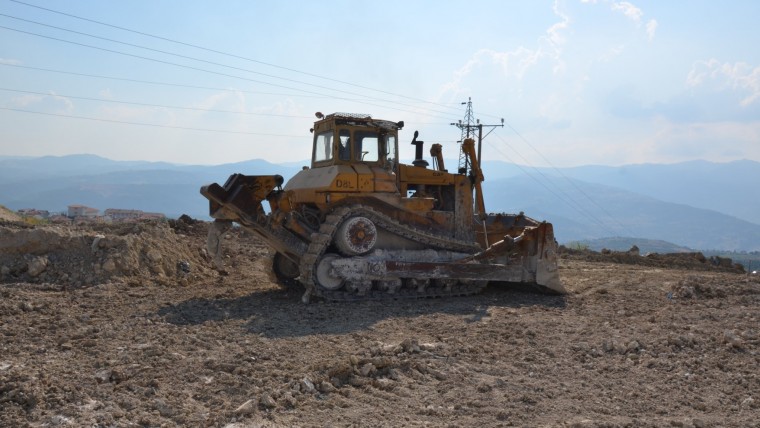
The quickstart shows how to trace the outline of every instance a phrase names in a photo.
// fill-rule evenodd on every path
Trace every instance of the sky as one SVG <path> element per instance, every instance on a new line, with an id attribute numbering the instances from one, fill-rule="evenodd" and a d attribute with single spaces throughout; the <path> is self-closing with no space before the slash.
<path id="1" fill-rule="evenodd" d="M 144 0 L 117 1 L 87 0 L 0 0 L 0 156 L 57 156 L 88 153 L 116 160 L 162 161 L 183 164 L 220 164 L 255 159 L 295 163 L 310 158 L 314 113 L 350 112 L 371 114 L 375 118 L 406 122 L 400 136 L 402 160 L 413 158 L 412 134 L 418 129 L 421 141 L 443 143 L 445 158 L 457 158 L 461 131 L 451 124 L 462 120 L 469 100 L 475 118 L 492 130 L 483 141 L 483 158 L 534 166 L 622 165 L 636 163 L 673 163 L 699 159 L 721 162 L 743 159 L 760 160 L 760 32 L 757 28 L 760 2 L 561 0 L 552 1 L 470 0 L 366 1 Z"/>

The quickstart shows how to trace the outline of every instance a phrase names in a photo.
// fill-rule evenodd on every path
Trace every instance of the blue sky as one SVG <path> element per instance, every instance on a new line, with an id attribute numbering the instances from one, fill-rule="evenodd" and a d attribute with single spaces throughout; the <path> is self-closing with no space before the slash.
<path id="1" fill-rule="evenodd" d="M 310 157 L 310 128 L 316 111 L 370 113 L 374 117 L 407 123 L 401 135 L 402 157 L 412 157 L 410 141 L 415 129 L 426 142 L 441 142 L 448 158 L 457 157 L 459 130 L 449 124 L 465 116 L 462 102 L 472 98 L 475 117 L 487 124 L 507 123 L 484 139 L 483 157 L 536 166 L 570 166 L 590 164 L 669 163 L 698 159 L 723 162 L 739 159 L 760 160 L 760 33 L 756 27 L 760 1 L 658 1 L 366 1 L 209 1 L 165 0 L 96 1 L 0 0 L 0 156 L 33 156 L 90 153 L 118 160 L 144 160 L 199 164 L 216 164 L 258 158 L 274 162 L 299 161 Z"/>

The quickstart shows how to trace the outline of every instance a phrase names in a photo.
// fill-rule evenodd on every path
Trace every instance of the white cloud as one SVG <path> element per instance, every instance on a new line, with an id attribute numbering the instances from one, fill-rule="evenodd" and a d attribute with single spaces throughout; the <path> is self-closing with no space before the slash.
<path id="1" fill-rule="evenodd" d="M 63 96 L 56 95 L 55 93 L 51 92 L 51 97 L 55 100 L 63 104 L 63 111 L 67 113 L 72 113 L 74 110 L 74 106 L 73 102 L 69 99 Z"/>
<path id="2" fill-rule="evenodd" d="M 534 50 L 521 46 L 506 52 L 500 52 L 489 49 L 481 49 L 475 52 L 469 60 L 459 69 L 454 72 L 454 79 L 448 82 L 442 86 L 441 95 L 461 92 L 461 84 L 464 79 L 469 76 L 479 67 L 489 64 L 496 64 L 500 67 L 504 77 L 513 77 L 519 80 L 523 78 L 530 69 L 538 64 L 542 58 L 547 57 L 554 60 L 553 73 L 558 74 L 565 70 L 566 66 L 562 58 L 562 49 L 568 40 L 564 35 L 570 24 L 570 17 L 559 9 L 559 1 L 555 1 L 551 10 L 559 17 L 560 21 L 550 26 L 543 35 L 537 39 L 538 45 Z"/>
<path id="3" fill-rule="evenodd" d="M 553 25 L 548 29 L 546 38 L 552 45 L 553 49 L 549 54 L 553 57 L 556 62 L 553 71 L 556 75 L 562 72 L 566 69 L 566 65 L 561 56 L 562 52 L 562 49 L 566 42 L 566 38 L 564 33 L 568 28 L 571 21 L 569 16 L 561 11 L 559 7 L 559 2 L 555 1 L 553 5 L 553 11 L 557 16 L 561 18 L 561 21 Z"/>
<path id="4" fill-rule="evenodd" d="M 624 51 L 625 45 L 619 45 L 610 48 L 604 53 L 600 56 L 599 60 L 603 62 L 607 62 L 611 61 L 616 57 L 620 55 Z"/>
<path id="5" fill-rule="evenodd" d="M 0 64 L 15 65 L 21 65 L 22 63 L 20 60 L 4 58 L 0 58 Z"/>
<path id="6" fill-rule="evenodd" d="M 175 125 L 174 116 L 168 109 L 157 107 L 121 105 L 108 103 L 99 108 L 99 117 L 104 120 L 123 121 L 130 122 L 149 123 L 153 123 L 161 125 Z"/>
<path id="7" fill-rule="evenodd" d="M 624 1 L 622 2 L 613 2 L 611 6 L 612 10 L 622 12 L 626 16 L 638 24 L 640 24 L 643 13 L 641 9 L 628 2 Z"/>
<path id="8" fill-rule="evenodd" d="M 620 2 L 609 0 L 581 0 L 581 3 L 588 4 L 596 4 L 600 1 L 605 4 L 609 4 L 612 11 L 621 13 L 635 23 L 638 28 L 641 24 L 644 13 L 642 9 L 629 2 L 625 1 Z M 648 39 L 650 42 L 654 39 L 658 24 L 657 19 L 650 19 L 645 26 Z"/>
<path id="9" fill-rule="evenodd" d="M 718 89 L 724 90 L 727 89 L 743 91 L 745 94 L 739 103 L 743 106 L 749 106 L 760 99 L 760 66 L 753 66 L 744 62 L 728 63 L 721 63 L 717 59 L 713 58 L 706 61 L 699 61 L 694 64 L 687 77 L 686 84 L 691 87 L 697 87 L 706 86 L 711 84 Z"/>
<path id="10" fill-rule="evenodd" d="M 204 110 L 221 109 L 241 112 L 245 112 L 245 98 L 244 94 L 238 91 L 230 90 L 213 94 L 197 102 L 192 104 L 192 107 Z"/>
<path id="11" fill-rule="evenodd" d="M 555 1 L 552 8 L 555 15 L 561 18 L 560 22 L 554 24 L 546 31 L 548 40 L 558 49 L 565 44 L 566 40 L 563 31 L 567 29 L 570 23 L 570 19 L 569 16 L 560 10 L 558 1 Z"/>
<path id="12" fill-rule="evenodd" d="M 12 98 L 13 104 L 19 107 L 27 107 L 37 103 L 45 97 L 39 95 L 27 94 L 29 95 L 24 95 Z"/>
<path id="13" fill-rule="evenodd" d="M 654 19 L 650 19 L 652 20 L 649 20 L 646 26 L 646 30 L 649 42 L 650 41 L 654 39 L 656 31 L 658 26 L 658 22 Z"/>
<path id="14" fill-rule="evenodd" d="M 22 107 L 31 107 L 33 106 L 39 109 L 53 110 L 56 113 L 72 113 L 74 110 L 74 103 L 68 98 L 58 95 L 51 91 L 49 95 L 28 94 L 12 98 L 12 103 L 17 106 Z"/>

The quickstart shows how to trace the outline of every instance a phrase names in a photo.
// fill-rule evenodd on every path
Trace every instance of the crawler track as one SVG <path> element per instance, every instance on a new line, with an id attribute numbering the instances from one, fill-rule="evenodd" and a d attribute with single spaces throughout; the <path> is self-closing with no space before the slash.
<path id="1" fill-rule="evenodd" d="M 305 302 L 312 295 L 335 301 L 379 300 L 470 295 L 480 292 L 487 283 L 478 281 L 462 282 L 447 286 L 433 282 L 421 289 L 403 285 L 393 293 L 373 288 L 362 294 L 343 288 L 336 290 L 329 290 L 320 286 L 314 273 L 318 262 L 330 245 L 339 225 L 351 215 L 361 215 L 373 221 L 378 228 L 408 239 L 422 243 L 431 249 L 472 253 L 477 252 L 480 248 L 472 243 L 444 237 L 399 224 L 383 214 L 363 205 L 339 207 L 327 215 L 318 232 L 313 233 L 311 242 L 299 265 L 301 282 L 306 289 Z"/>

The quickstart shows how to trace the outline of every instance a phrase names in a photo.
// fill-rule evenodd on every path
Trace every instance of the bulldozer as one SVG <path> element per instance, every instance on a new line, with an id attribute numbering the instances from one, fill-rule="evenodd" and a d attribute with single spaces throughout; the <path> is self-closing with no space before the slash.
<path id="1" fill-rule="evenodd" d="M 551 224 L 532 219 L 522 214 L 486 214 L 482 185 L 484 178 L 473 139 L 465 139 L 461 146 L 466 166 L 453 173 L 445 169 L 441 144 L 432 144 L 430 151 L 433 167 L 423 157 L 424 144 L 414 132 L 415 158 L 411 165 L 399 162 L 398 135 L 405 123 L 376 119 L 366 114 L 344 113 L 318 114 L 313 129 L 311 165 L 302 169 L 285 183 L 281 175 L 231 175 L 223 186 L 215 183 L 202 186 L 200 193 L 209 200 L 210 216 L 216 220 L 210 229 L 209 252 L 220 255 L 220 235 L 233 222 L 259 237 L 273 250 L 271 270 L 275 279 L 285 287 L 303 287 L 303 302 L 315 297 L 333 301 L 457 296 L 478 293 L 489 283 L 528 283 L 548 292 L 562 294 L 566 292 L 559 279 L 556 242 Z"/>

